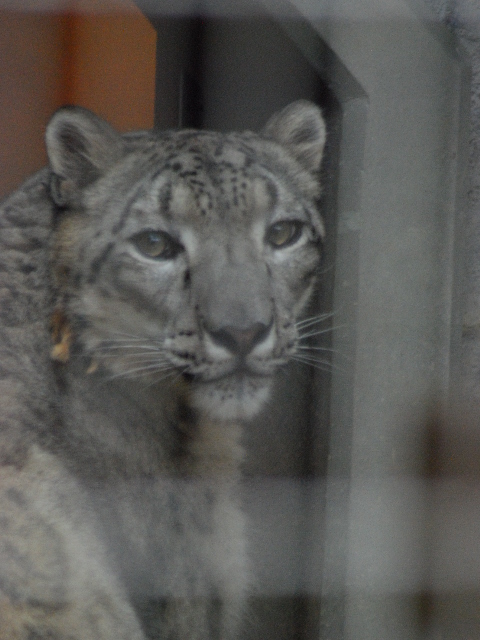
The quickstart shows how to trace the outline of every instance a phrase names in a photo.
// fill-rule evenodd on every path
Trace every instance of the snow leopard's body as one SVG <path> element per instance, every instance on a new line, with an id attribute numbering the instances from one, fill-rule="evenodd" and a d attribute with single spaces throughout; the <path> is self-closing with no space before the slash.
<path id="1" fill-rule="evenodd" d="M 236 635 L 250 579 L 243 517 L 235 493 L 241 459 L 241 424 L 259 411 L 268 396 L 276 370 L 295 353 L 298 320 L 314 286 L 323 227 L 316 208 L 318 171 L 326 133 L 319 110 L 307 103 L 296 103 L 272 118 L 261 137 L 250 133 L 224 135 L 198 131 L 129 134 L 123 137 L 87 111 L 68 107 L 56 113 L 46 132 L 50 165 L 2 204 L 0 218 L 0 639 L 139 640 L 147 637 L 185 640 L 228 639 Z"/>

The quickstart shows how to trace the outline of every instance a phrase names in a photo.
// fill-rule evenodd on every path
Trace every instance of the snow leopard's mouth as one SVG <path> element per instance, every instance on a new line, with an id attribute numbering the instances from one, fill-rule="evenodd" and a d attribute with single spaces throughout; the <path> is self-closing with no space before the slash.
<path id="1" fill-rule="evenodd" d="M 240 384 L 248 380 L 256 380 L 268 382 L 271 378 L 274 372 L 258 372 L 243 364 L 230 371 L 217 373 L 204 372 L 198 373 L 186 372 L 182 373 L 183 379 L 188 382 L 202 384 L 206 385 L 225 381 L 229 381 L 232 384 Z"/>

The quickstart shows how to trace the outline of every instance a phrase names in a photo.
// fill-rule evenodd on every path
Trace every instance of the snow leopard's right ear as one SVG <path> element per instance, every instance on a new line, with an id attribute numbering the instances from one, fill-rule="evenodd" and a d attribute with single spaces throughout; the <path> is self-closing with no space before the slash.
<path id="1" fill-rule="evenodd" d="M 326 126 L 321 110 L 314 104 L 305 100 L 299 100 L 290 104 L 280 111 L 274 114 L 267 123 L 263 131 L 264 135 L 274 140 L 285 148 L 300 164 L 305 169 L 315 176 L 318 172 L 321 164 L 326 138 Z"/>
<path id="2" fill-rule="evenodd" d="M 47 127 L 45 140 L 49 162 L 52 172 L 51 195 L 58 206 L 74 205 L 79 202 L 82 189 L 95 181 L 103 175 L 107 169 L 117 162 L 123 156 L 124 146 L 122 137 L 110 125 L 90 111 L 80 107 L 67 106 L 59 109 L 52 117 Z"/>

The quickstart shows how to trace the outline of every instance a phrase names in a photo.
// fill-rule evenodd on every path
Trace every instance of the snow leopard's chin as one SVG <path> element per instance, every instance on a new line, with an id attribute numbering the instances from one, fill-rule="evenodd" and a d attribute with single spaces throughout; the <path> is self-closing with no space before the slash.
<path id="1" fill-rule="evenodd" d="M 264 407 L 267 402 L 271 392 L 273 378 L 269 376 L 251 376 L 238 374 L 208 383 L 193 383 L 191 394 L 192 406 L 202 413 L 214 420 L 223 421 L 248 421 L 257 415 Z"/>

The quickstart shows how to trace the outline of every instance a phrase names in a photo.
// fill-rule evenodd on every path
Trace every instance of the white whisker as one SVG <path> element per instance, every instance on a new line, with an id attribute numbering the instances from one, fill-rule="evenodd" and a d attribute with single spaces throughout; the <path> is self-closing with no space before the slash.
<path id="1" fill-rule="evenodd" d="M 173 382 L 179 378 L 188 368 L 189 367 L 185 367 L 184 369 L 180 371 L 174 368 L 168 373 L 164 375 L 163 375 L 159 378 L 154 380 L 148 385 L 146 386 L 150 387 L 161 382 L 170 377 L 176 373 L 177 374 L 173 381 Z"/>
<path id="2" fill-rule="evenodd" d="M 126 338 L 130 340 L 136 341 L 140 341 L 145 340 L 145 336 L 140 336 L 137 334 L 132 334 L 124 332 L 110 331 L 109 330 L 109 335 L 115 336 L 119 336 L 121 338 Z M 119 340 L 119 338 L 115 338 L 115 341 Z"/>
<path id="3" fill-rule="evenodd" d="M 120 352 L 108 353 L 98 353 L 98 356 L 105 360 L 109 359 L 112 360 L 126 360 L 130 361 L 133 359 L 143 360 L 162 361 L 166 361 L 165 356 L 160 352 L 151 351 L 153 352 L 135 353 L 124 353 Z"/>
<path id="4" fill-rule="evenodd" d="M 327 360 L 321 359 L 314 356 L 315 355 L 310 356 L 306 354 L 297 354 L 293 356 L 292 355 L 292 359 L 307 364 L 325 371 L 337 370 L 343 373 L 347 372 L 343 368 Z"/>
<path id="5" fill-rule="evenodd" d="M 331 361 L 322 359 L 317 357 L 313 355 L 304 354 L 300 354 L 296 353 L 294 357 L 298 359 L 301 359 L 306 362 L 319 362 L 331 366 Z"/>
<path id="6" fill-rule="evenodd" d="M 338 357 L 341 357 L 350 362 L 352 362 L 352 358 L 341 352 L 333 348 L 316 346 L 301 345 L 296 347 L 298 351 L 300 351 L 307 352 L 305 353 L 318 351 L 322 352 L 329 353 Z M 311 353 L 312 357 L 316 354 Z M 303 355 L 305 354 L 300 354 Z"/>
<path id="7" fill-rule="evenodd" d="M 162 348 L 146 344 L 108 344 L 106 345 L 102 345 L 96 348 L 99 351 L 115 351 L 131 349 L 134 350 L 148 350 L 153 352 L 157 352 L 162 351 Z"/>
<path id="8" fill-rule="evenodd" d="M 330 373 L 331 373 L 332 369 L 330 363 L 317 362 L 313 362 L 309 360 L 305 360 L 296 356 L 293 356 L 292 359 L 302 364 L 307 365 L 325 372 Z"/>
<path id="9" fill-rule="evenodd" d="M 122 363 L 126 366 L 124 367 L 129 367 L 128 371 L 132 370 L 151 369 L 165 370 L 171 368 L 172 366 L 169 362 L 165 361 L 157 361 L 153 360 L 145 361 L 138 361 L 135 360 Z"/>
<path id="10" fill-rule="evenodd" d="M 326 333 L 330 333 L 340 328 L 343 328 L 348 325 L 342 324 L 338 325 L 334 325 L 330 327 L 323 329 L 312 331 L 306 334 L 301 335 L 298 337 L 302 340 L 311 337 L 324 334 Z"/>
<path id="11" fill-rule="evenodd" d="M 334 316 L 335 312 L 326 313 L 306 318 L 296 323 L 297 329 L 303 329 L 326 320 Z"/>
<path id="12" fill-rule="evenodd" d="M 160 366 L 157 362 L 156 364 L 147 365 L 130 369 L 110 375 L 109 378 L 111 380 L 123 377 L 128 377 L 133 376 L 136 374 L 145 375 L 153 373 L 167 370 L 174 367 L 171 365 L 164 365 Z"/>

